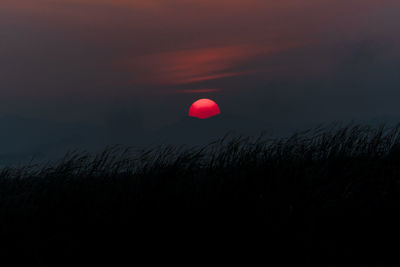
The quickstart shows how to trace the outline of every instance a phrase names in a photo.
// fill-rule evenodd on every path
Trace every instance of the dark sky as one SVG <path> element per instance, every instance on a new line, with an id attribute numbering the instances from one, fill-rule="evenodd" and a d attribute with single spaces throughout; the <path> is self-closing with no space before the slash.
<path id="1" fill-rule="evenodd" d="M 0 6 L 0 119 L 6 132 L 1 139 L 8 144 L 8 154 L 14 151 L 16 142 L 25 151 L 15 133 L 19 131 L 21 139 L 39 151 L 44 144 L 61 143 L 65 140 L 84 140 L 95 132 L 102 136 L 100 143 L 125 141 L 135 134 L 136 140 L 140 140 L 140 133 L 152 131 L 161 135 L 162 129 L 179 125 L 186 116 L 191 103 L 200 98 L 213 98 L 220 106 L 222 115 L 229 114 L 230 124 L 247 127 L 244 123 L 254 122 L 254 127 L 266 130 L 270 127 L 293 128 L 334 121 L 359 120 L 400 116 L 400 38 L 398 32 L 400 25 L 400 1 L 392 0 L 147 0 L 2 0 Z M 67 134 L 60 138 L 57 129 L 61 128 L 63 133 L 74 132 L 74 138 Z M 30 139 L 29 131 L 37 132 L 34 139 Z M 55 140 L 48 143 L 49 135 Z"/>

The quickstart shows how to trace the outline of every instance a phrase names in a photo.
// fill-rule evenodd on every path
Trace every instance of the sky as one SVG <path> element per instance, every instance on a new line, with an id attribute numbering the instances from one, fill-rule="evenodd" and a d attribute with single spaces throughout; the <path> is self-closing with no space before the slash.
<path id="1" fill-rule="evenodd" d="M 314 124 L 336 121 L 363 120 L 400 116 L 398 101 L 400 97 L 400 38 L 398 34 L 400 1 L 394 0 L 142 0 L 2 0 L 0 6 L 0 123 L 7 129 L 0 141 L 8 144 L 10 153 L 17 150 L 13 144 L 24 147 L 15 136 L 18 130 L 27 145 L 38 147 L 39 142 L 53 137 L 55 144 L 72 137 L 66 135 L 61 138 L 55 129 L 68 127 L 84 144 L 83 132 L 88 136 L 98 132 L 103 144 L 129 140 L 130 134 L 137 143 L 142 137 L 136 133 L 151 132 L 162 136 L 162 129 L 176 127 L 176 132 L 185 120 L 191 103 L 200 98 L 214 99 L 221 107 L 221 117 L 229 114 L 229 124 L 248 129 L 249 120 L 259 130 L 304 128 Z M 35 139 L 25 138 L 31 131 L 36 132 Z"/>

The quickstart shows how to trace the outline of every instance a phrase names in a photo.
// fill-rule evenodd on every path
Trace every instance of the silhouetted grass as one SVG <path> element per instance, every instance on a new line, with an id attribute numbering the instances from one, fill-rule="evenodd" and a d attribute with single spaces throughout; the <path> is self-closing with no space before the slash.
<path id="1" fill-rule="evenodd" d="M 206 264 L 250 264 L 257 261 L 265 265 L 302 264 L 326 266 L 397 266 L 397 247 L 392 241 L 399 242 L 400 182 L 400 126 L 374 128 L 366 126 L 349 125 L 343 127 L 335 126 L 298 133 L 283 139 L 269 139 L 263 135 L 257 138 L 227 136 L 204 147 L 187 147 L 161 146 L 146 150 L 114 146 L 96 155 L 77 152 L 68 153 L 60 162 L 2 169 L 0 173 L 0 239 L 4 261 L 32 266 L 91 265 L 106 263 L 113 265 L 123 259 L 138 265 L 143 259 L 149 264 L 159 260 L 183 265 Z"/>

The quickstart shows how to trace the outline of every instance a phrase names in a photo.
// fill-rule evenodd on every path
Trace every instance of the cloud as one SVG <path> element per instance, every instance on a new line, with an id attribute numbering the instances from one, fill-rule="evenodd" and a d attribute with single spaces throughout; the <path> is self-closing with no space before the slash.
<path id="1" fill-rule="evenodd" d="M 196 94 L 209 93 L 213 93 L 218 92 L 222 89 L 215 89 L 204 88 L 200 89 L 190 89 L 172 90 L 168 91 L 168 93 L 177 94 Z"/>
<path id="2" fill-rule="evenodd" d="M 263 70 L 253 68 L 247 64 L 256 58 L 287 49 L 294 45 L 281 45 L 275 48 L 266 46 L 256 45 L 221 46 L 199 49 L 190 49 L 139 56 L 125 61 L 120 65 L 124 68 L 130 69 L 133 77 L 130 83 L 138 85 L 161 85 L 166 86 L 185 85 L 245 75 L 262 71 Z M 247 65 L 248 68 L 243 69 L 242 65 Z"/>

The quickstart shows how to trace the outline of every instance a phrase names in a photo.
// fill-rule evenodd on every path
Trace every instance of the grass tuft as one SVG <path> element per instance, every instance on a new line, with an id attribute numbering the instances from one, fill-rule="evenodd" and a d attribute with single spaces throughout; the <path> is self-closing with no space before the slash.
<path id="1" fill-rule="evenodd" d="M 222 263 L 261 260 L 267 264 L 273 262 L 325 266 L 343 266 L 343 262 L 355 266 L 390 266 L 397 260 L 396 247 L 388 244 L 399 239 L 400 183 L 400 125 L 393 127 L 373 127 L 350 124 L 345 126 L 334 125 L 296 133 L 287 138 L 271 139 L 262 135 L 256 138 L 228 135 L 203 147 L 159 146 L 149 149 L 124 148 L 120 146 L 109 147 L 102 152 L 94 155 L 75 151 L 68 153 L 61 161 L 17 167 L 7 167 L 0 170 L 0 242 L 4 259 L 16 263 L 28 263 L 32 266 L 52 266 L 69 265 L 84 261 L 113 262 L 123 256 L 134 262 L 146 258 L 150 263 L 155 256 L 190 264 L 213 257 L 219 258 Z"/>

